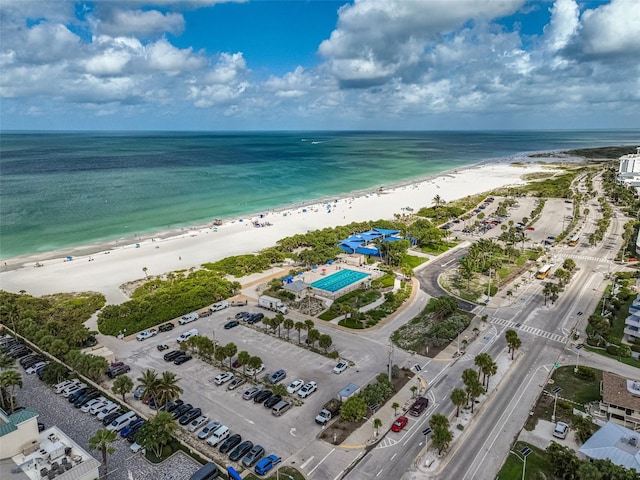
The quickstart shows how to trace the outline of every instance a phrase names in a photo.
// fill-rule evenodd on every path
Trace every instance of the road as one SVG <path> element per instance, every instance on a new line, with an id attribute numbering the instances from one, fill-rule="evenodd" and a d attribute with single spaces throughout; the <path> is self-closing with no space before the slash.
<path id="1" fill-rule="evenodd" d="M 429 412 L 398 441 L 387 441 L 391 433 L 345 477 L 352 480 L 386 478 L 393 472 L 406 472 L 402 479 L 433 478 L 442 479 L 493 480 L 503 463 L 513 442 L 546 383 L 556 361 L 567 362 L 576 354 L 570 347 L 569 335 L 574 326 L 583 331 L 589 313 L 595 310 L 611 269 L 611 257 L 620 247 L 620 235 L 624 219 L 614 219 L 602 243 L 595 248 L 587 247 L 584 241 L 577 247 L 556 247 L 548 253 L 549 259 L 561 262 L 566 258 L 573 258 L 579 268 L 573 279 L 555 305 L 545 305 L 542 289 L 542 282 L 529 279 L 509 305 L 484 309 L 480 312 L 487 315 L 494 332 L 494 341 L 489 345 L 476 341 L 469 346 L 468 355 L 455 362 L 447 363 L 435 374 L 440 378 L 430 386 L 429 396 L 434 402 Z M 439 471 L 430 471 L 419 464 L 424 457 L 424 438 L 422 431 L 432 413 L 450 415 L 453 409 L 449 396 L 452 389 L 461 386 L 460 376 L 464 369 L 473 367 L 472 358 L 480 351 L 486 351 L 494 358 L 506 348 L 503 332 L 508 328 L 516 329 L 522 341 L 519 357 L 501 381 L 498 390 L 480 406 L 480 410 L 461 438 L 452 448 Z M 441 258 L 420 272 L 421 287 L 430 294 L 440 295 L 442 291 L 437 283 L 437 276 L 451 261 L 464 256 L 463 250 L 458 250 Z M 543 211 L 544 227 L 535 242 L 545 241 L 548 231 L 557 234 L 558 214 L 565 215 L 566 206 L 556 203 L 548 203 Z M 594 230 L 599 217 L 597 206 L 590 203 L 589 213 L 581 228 L 583 240 Z M 585 361 L 601 368 L 608 361 L 589 356 Z"/>

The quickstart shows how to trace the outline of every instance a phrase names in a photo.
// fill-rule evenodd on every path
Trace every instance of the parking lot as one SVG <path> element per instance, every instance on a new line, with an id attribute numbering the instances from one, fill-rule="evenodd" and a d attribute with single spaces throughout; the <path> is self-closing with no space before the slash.
<path id="1" fill-rule="evenodd" d="M 291 330 L 291 343 L 264 332 L 264 326 L 261 322 L 249 327 L 243 321 L 239 326 L 226 330 L 223 325 L 240 310 L 268 313 L 252 306 L 239 308 L 230 308 L 184 325 L 177 325 L 171 332 L 162 332 L 148 340 L 123 342 L 117 359 L 131 365 L 132 369 L 129 375 L 135 380 L 147 369 L 153 369 L 160 373 L 166 370 L 176 373 L 180 378 L 179 384 L 185 392 L 180 396 L 184 401 L 202 409 L 204 415 L 229 427 L 232 434 L 239 433 L 242 438 L 264 446 L 268 453 L 275 453 L 286 458 L 310 442 L 314 441 L 321 428 L 313 420 L 324 403 L 331 398 L 348 383 L 363 385 L 369 382 L 374 374 L 367 369 L 352 367 L 340 374 L 331 372 L 337 361 L 297 346 L 298 331 Z M 181 365 L 176 365 L 163 359 L 164 354 L 180 347 L 176 340 L 181 333 L 196 327 L 201 335 L 205 335 L 222 345 L 232 342 L 236 344 L 238 351 L 244 350 L 263 359 L 265 370 L 258 375 L 258 384 L 268 388 L 267 376 L 279 369 L 285 369 L 288 375 L 281 383 L 286 386 L 295 379 L 312 380 L 318 383 L 317 391 L 303 400 L 293 393 L 294 406 L 279 418 L 271 414 L 271 410 L 260 404 L 242 399 L 243 392 L 254 384 L 251 380 L 231 392 L 226 385 L 217 386 L 212 379 L 227 370 L 214 367 L 196 358 Z M 329 331 L 337 344 L 345 346 L 345 351 L 353 355 L 352 362 L 366 364 L 375 357 L 369 355 L 365 350 L 347 348 L 343 332 Z M 152 413 L 142 402 L 131 400 L 138 407 Z M 167 344 L 171 349 L 160 351 L 155 347 L 159 344 Z M 213 450 L 206 446 L 203 450 L 213 454 Z M 322 322 L 316 321 L 318 327 L 324 330 Z M 286 337 L 286 331 L 282 328 L 281 334 Z M 241 375 L 242 369 L 238 368 L 236 373 Z M 303 331 L 302 342 L 306 338 Z"/>

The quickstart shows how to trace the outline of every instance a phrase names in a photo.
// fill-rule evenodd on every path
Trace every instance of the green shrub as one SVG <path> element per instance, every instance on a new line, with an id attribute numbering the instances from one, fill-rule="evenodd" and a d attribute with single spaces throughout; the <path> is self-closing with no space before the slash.
<path id="1" fill-rule="evenodd" d="M 579 366 L 577 370 L 574 374 L 577 377 L 584 380 L 591 381 L 595 380 L 596 376 L 595 370 L 593 368 L 584 366 Z"/>
<path id="2" fill-rule="evenodd" d="M 606 347 L 607 354 L 608 353 L 612 355 L 619 355 L 619 348 L 617 345 L 611 344 Z"/>

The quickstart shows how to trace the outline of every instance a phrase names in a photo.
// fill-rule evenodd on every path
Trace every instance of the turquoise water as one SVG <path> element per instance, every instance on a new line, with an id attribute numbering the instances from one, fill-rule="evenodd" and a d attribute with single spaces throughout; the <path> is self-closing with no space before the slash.
<path id="1" fill-rule="evenodd" d="M 347 269 L 343 270 L 340 270 L 329 276 L 316 281 L 311 284 L 311 287 L 324 290 L 333 293 L 361 280 L 371 275 L 365 273 Z"/>
<path id="2" fill-rule="evenodd" d="M 281 132 L 213 133 L 191 132 L 81 132 L 63 133 L 41 132 L 0 132 L 0 258 L 46 252 L 94 243 L 118 240 L 134 242 L 137 237 L 177 228 L 209 223 L 215 218 L 233 218 L 319 199 L 327 199 L 357 191 L 372 189 L 490 160 L 518 161 L 522 152 L 564 149 L 605 145 L 637 145 L 640 141 L 640 132 L 627 131 L 495 132 Z"/>

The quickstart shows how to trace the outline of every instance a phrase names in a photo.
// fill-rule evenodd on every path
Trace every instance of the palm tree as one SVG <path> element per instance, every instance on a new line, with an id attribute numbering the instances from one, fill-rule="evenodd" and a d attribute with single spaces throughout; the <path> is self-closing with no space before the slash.
<path id="1" fill-rule="evenodd" d="M 9 399 L 9 409 L 11 413 L 14 411 L 14 391 L 16 386 L 22 389 L 23 383 L 22 378 L 19 372 L 15 370 L 10 369 L 3 371 L 0 375 L 0 389 L 5 391 Z"/>
<path id="2" fill-rule="evenodd" d="M 290 331 L 294 326 L 294 322 L 292 319 L 288 318 L 286 318 L 283 323 L 283 327 L 284 327 L 287 333 L 287 340 L 291 339 L 290 338 Z"/>
<path id="3" fill-rule="evenodd" d="M 138 386 L 143 387 L 144 391 L 142 397 L 151 396 L 155 401 L 157 393 L 158 376 L 155 370 L 151 369 L 147 369 L 147 370 L 143 372 L 142 376 L 137 378 Z"/>
<path id="4" fill-rule="evenodd" d="M 397 408 L 401 407 L 400 406 L 397 402 L 393 402 L 392 406 L 390 407 L 394 409 L 394 416 L 397 415 Z"/>
<path id="5" fill-rule="evenodd" d="M 379 418 L 375 418 L 373 424 L 373 426 L 375 430 L 375 434 L 377 437 L 378 433 L 378 429 L 382 426 L 382 422 Z"/>
<path id="6" fill-rule="evenodd" d="M 493 361 L 492 361 L 483 372 L 485 373 L 486 377 L 486 390 L 484 391 L 488 391 L 489 383 L 490 378 L 497 373 L 498 367 L 497 363 Z"/>
<path id="7" fill-rule="evenodd" d="M 457 410 L 456 411 L 456 417 L 460 416 L 459 415 L 459 408 L 467 403 L 467 394 L 463 389 L 457 388 L 451 392 L 451 399 L 452 403 L 456 406 Z"/>
<path id="8" fill-rule="evenodd" d="M 474 360 L 474 364 L 479 368 L 478 373 L 478 380 L 480 379 L 480 375 L 493 361 L 491 357 L 488 353 L 484 352 L 476 356 Z M 484 385 L 485 378 L 483 377 L 482 385 Z"/>
<path id="9" fill-rule="evenodd" d="M 172 401 L 179 397 L 183 390 L 177 383 L 180 379 L 176 374 L 165 370 L 158 381 L 156 388 L 158 397 L 158 405 L 163 405 L 170 401 Z"/>
<path id="10" fill-rule="evenodd" d="M 130 393 L 133 389 L 133 382 L 129 376 L 125 375 L 121 375 L 116 378 L 113 383 L 112 390 L 115 394 L 122 395 L 122 399 L 126 404 L 125 394 Z"/>
<path id="11" fill-rule="evenodd" d="M 102 455 L 102 459 L 104 474 L 101 478 L 108 479 L 107 454 L 114 454 L 115 448 L 111 445 L 117 440 L 117 435 L 114 430 L 101 429 L 96 431 L 95 435 L 89 439 L 89 450 L 99 450 Z"/>
<path id="12" fill-rule="evenodd" d="M 304 328 L 307 332 L 307 333 L 312 329 L 314 328 L 314 324 L 313 320 L 308 319 L 304 321 Z"/>
<path id="13" fill-rule="evenodd" d="M 246 374 L 246 368 L 248 364 L 251 357 L 251 355 L 246 351 L 242 351 L 240 352 L 239 352 L 237 357 L 238 363 L 242 366 L 243 370 L 243 374 Z"/>
<path id="14" fill-rule="evenodd" d="M 478 382 L 477 382 L 470 385 L 467 391 L 471 402 L 471 414 L 474 410 L 475 399 L 481 395 L 485 392 L 484 386 Z"/>
<path id="15" fill-rule="evenodd" d="M 147 269 L 148 271 L 147 267 L 143 267 L 142 269 L 145 275 L 145 278 L 148 278 Z"/>
<path id="16" fill-rule="evenodd" d="M 303 322 L 299 321 L 295 322 L 293 329 L 294 328 L 298 333 L 298 344 L 302 343 L 301 342 L 301 331 L 305 329 L 305 325 Z"/>
<path id="17" fill-rule="evenodd" d="M 254 374 L 253 372 L 254 381 L 257 375 L 257 370 L 263 363 L 262 359 L 260 357 L 256 356 L 251 356 L 247 365 L 250 369 L 253 369 Z"/>
<path id="18" fill-rule="evenodd" d="M 521 347 L 521 341 L 518 337 L 517 332 L 514 330 L 510 329 L 505 332 L 505 337 L 509 350 L 508 350 L 512 355 L 512 359 L 513 361 L 515 350 Z"/>
<path id="19" fill-rule="evenodd" d="M 326 334 L 321 334 L 318 339 L 318 341 L 319 347 L 324 349 L 326 354 L 327 353 L 332 344 L 332 338 L 330 335 Z"/>
<path id="20" fill-rule="evenodd" d="M 316 342 L 320 339 L 321 334 L 320 333 L 317 329 L 313 328 L 308 331 L 307 336 L 311 346 L 314 347 Z"/>
<path id="21" fill-rule="evenodd" d="M 141 427 L 137 434 L 136 439 L 142 447 L 152 450 L 156 457 L 161 457 L 164 447 L 171 439 L 172 434 L 176 426 L 171 413 L 160 411 Z"/>
<path id="22" fill-rule="evenodd" d="M 232 369 L 232 364 L 233 356 L 237 353 L 238 349 L 236 345 L 233 343 L 229 343 L 223 347 L 226 356 L 229 360 L 229 368 Z"/>
<path id="23" fill-rule="evenodd" d="M 0 371 L 15 368 L 15 361 L 13 358 L 3 354 L 0 354 Z"/>

